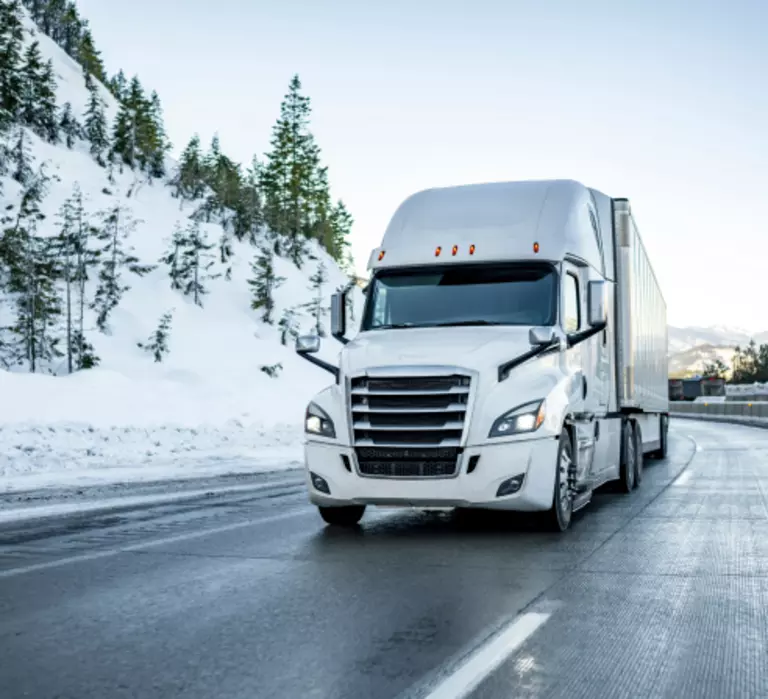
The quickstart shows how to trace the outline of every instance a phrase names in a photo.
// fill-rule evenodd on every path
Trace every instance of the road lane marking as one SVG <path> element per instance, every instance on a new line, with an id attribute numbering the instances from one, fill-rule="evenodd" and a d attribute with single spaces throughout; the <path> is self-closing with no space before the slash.
<path id="1" fill-rule="evenodd" d="M 8 578 L 23 574 L 61 567 L 72 563 L 85 562 L 132 552 L 195 539 L 248 527 L 279 521 L 293 517 L 310 514 L 312 509 L 302 509 L 282 513 L 259 519 L 233 523 L 213 528 L 180 534 L 105 550 L 101 550 L 46 562 L 0 571 L 0 579 Z"/>
<path id="2" fill-rule="evenodd" d="M 686 485 L 692 476 L 692 472 L 690 470 L 686 469 L 673 481 L 672 485 L 679 486 Z"/>
<path id="3" fill-rule="evenodd" d="M 494 671 L 552 616 L 548 613 L 529 612 L 522 615 L 472 653 L 456 670 L 442 680 L 424 699 L 464 699 L 487 677 Z"/>

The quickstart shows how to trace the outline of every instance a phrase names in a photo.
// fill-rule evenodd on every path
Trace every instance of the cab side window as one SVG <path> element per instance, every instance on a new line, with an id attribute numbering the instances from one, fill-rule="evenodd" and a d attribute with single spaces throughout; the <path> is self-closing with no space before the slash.
<path id="1" fill-rule="evenodd" d="M 577 277 L 570 273 L 565 274 L 565 288 L 564 311 L 563 315 L 564 329 L 567 333 L 577 332 L 581 326 L 581 309 L 580 302 L 579 283 Z"/>

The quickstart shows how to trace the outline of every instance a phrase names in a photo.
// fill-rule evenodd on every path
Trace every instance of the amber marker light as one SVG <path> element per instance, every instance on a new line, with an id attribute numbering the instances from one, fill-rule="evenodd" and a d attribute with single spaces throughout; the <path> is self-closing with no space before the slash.
<path id="1" fill-rule="evenodd" d="M 533 246 L 533 250 L 536 255 L 539 251 L 540 247 L 538 242 L 534 242 Z"/>
<path id="2" fill-rule="evenodd" d="M 474 254 L 475 250 L 475 246 L 473 243 L 469 248 L 469 254 L 472 255 Z"/>
<path id="3" fill-rule="evenodd" d="M 378 257 L 378 261 L 382 261 L 385 255 L 385 251 L 383 250 L 379 252 Z"/>
<path id="4" fill-rule="evenodd" d="M 436 257 L 440 256 L 442 249 L 439 245 L 435 250 L 435 255 Z"/>
<path id="5" fill-rule="evenodd" d="M 454 256 L 457 254 L 458 250 L 458 246 L 456 245 L 455 244 L 452 248 L 452 255 Z"/>

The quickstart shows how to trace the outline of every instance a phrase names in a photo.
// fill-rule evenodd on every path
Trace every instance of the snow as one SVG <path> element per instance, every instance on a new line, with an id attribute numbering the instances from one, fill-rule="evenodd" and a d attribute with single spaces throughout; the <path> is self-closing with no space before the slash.
<path id="1" fill-rule="evenodd" d="M 143 278 L 123 272 L 131 287 L 110 319 L 111 334 L 97 333 L 93 313 L 88 317 L 89 338 L 102 362 L 96 369 L 65 376 L 65 358 L 54 368 L 58 376 L 0 371 L 0 488 L 11 490 L 62 484 L 156 479 L 295 468 L 301 461 L 301 425 L 304 407 L 313 394 L 330 384 L 331 376 L 297 356 L 291 346 L 281 345 L 277 327 L 264 324 L 250 307 L 250 290 L 246 283 L 256 248 L 234 240 L 232 278 L 212 281 L 202 309 L 171 288 L 166 268 L 162 265 Z M 164 182 L 149 184 L 128 168 L 110 185 L 106 171 L 92 159 L 84 142 L 72 149 L 47 144 L 29 132 L 35 163 L 50 162 L 49 172 L 57 175 L 42 206 L 46 215 L 40 233 L 56 234 L 56 213 L 77 182 L 85 195 L 86 209 L 93 214 L 121 202 L 140 222 L 129 241 L 142 263 L 155 264 L 167 248 L 176 223 L 184 225 L 194 205 L 174 199 Z M 275 319 L 287 308 L 310 301 L 309 279 L 322 261 L 330 278 L 323 291 L 326 298 L 349 279 L 325 252 L 313 244 L 313 256 L 299 269 L 288 260 L 276 258 L 276 273 L 287 280 L 275 293 Z M 88 95 L 80 67 L 46 36 L 36 31 L 44 59 L 52 58 L 58 83 L 58 105 L 69 101 L 81 121 Z M 136 347 L 156 329 L 161 314 L 173 309 L 168 357 L 156 364 L 150 354 Z M 326 337 L 320 356 L 335 363 L 341 344 Z M 3 204 L 17 200 L 18 184 L 3 177 Z M 201 224 L 210 241 L 218 243 L 223 231 L 217 224 Z M 118 108 L 111 94 L 102 90 L 110 124 Z M 260 368 L 280 363 L 283 369 L 272 379 Z M 300 312 L 301 331 L 310 332 L 313 320 Z M 219 262 L 213 272 L 225 271 Z"/>

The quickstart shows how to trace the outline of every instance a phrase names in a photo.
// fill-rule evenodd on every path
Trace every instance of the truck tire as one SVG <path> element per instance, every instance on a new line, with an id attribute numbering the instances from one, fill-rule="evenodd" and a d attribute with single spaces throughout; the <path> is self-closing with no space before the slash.
<path id="1" fill-rule="evenodd" d="M 627 419 L 622 426 L 621 452 L 620 477 L 619 479 L 618 488 L 621 493 L 628 494 L 632 492 L 635 484 L 636 460 L 636 445 L 634 429 L 634 423 Z"/>
<path id="2" fill-rule="evenodd" d="M 569 432 L 563 428 L 560 437 L 556 464 L 552 507 L 544 514 L 543 523 L 547 530 L 558 532 L 565 532 L 571 524 L 573 500 L 569 490 L 568 477 L 570 467 L 573 461 L 573 446 Z"/>
<path id="3" fill-rule="evenodd" d="M 660 447 L 648 455 L 655 459 L 664 459 L 667 457 L 668 449 L 668 441 L 669 419 L 667 415 L 659 415 L 660 425 Z"/>
<path id="4" fill-rule="evenodd" d="M 644 473 L 644 457 L 642 435 L 642 430 L 640 424 L 636 422 L 634 427 L 635 445 L 635 479 L 634 487 L 637 488 L 641 485 Z"/>
<path id="5" fill-rule="evenodd" d="M 360 506 L 330 507 L 318 506 L 319 513 L 326 523 L 333 526 L 346 527 L 353 527 L 357 525 L 363 516 L 366 509 L 364 505 Z"/>

